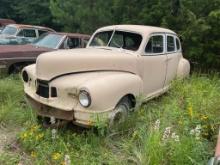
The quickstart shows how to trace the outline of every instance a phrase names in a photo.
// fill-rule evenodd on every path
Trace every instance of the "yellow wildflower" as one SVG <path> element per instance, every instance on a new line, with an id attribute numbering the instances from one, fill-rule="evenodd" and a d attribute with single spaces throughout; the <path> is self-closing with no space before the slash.
<path id="1" fill-rule="evenodd" d="M 35 132 L 39 127 L 39 125 L 33 125 L 30 130 L 31 132 Z"/>
<path id="2" fill-rule="evenodd" d="M 21 139 L 26 139 L 28 136 L 29 135 L 25 132 L 21 135 Z"/>
<path id="3" fill-rule="evenodd" d="M 191 104 L 188 108 L 188 113 L 191 118 L 193 117 L 193 110 Z"/>
<path id="4" fill-rule="evenodd" d="M 37 156 L 37 153 L 33 151 L 31 153 L 31 157 L 34 158 L 38 157 Z"/>
<path id="5" fill-rule="evenodd" d="M 61 154 L 59 153 L 53 153 L 52 156 L 52 160 L 59 160 L 61 158 Z"/>
<path id="6" fill-rule="evenodd" d="M 60 165 L 66 165 L 65 161 L 64 161 L 60 163 L 62 164 Z"/>
<path id="7" fill-rule="evenodd" d="M 201 120 L 207 120 L 208 118 L 208 116 L 204 115 L 202 115 Z"/>
<path id="8" fill-rule="evenodd" d="M 179 120 L 178 123 L 179 125 L 183 125 L 183 124 L 182 120 Z"/>
<path id="9" fill-rule="evenodd" d="M 45 134 L 41 133 L 37 135 L 36 136 L 36 140 L 39 140 L 43 138 L 45 136 L 43 135 Z"/>

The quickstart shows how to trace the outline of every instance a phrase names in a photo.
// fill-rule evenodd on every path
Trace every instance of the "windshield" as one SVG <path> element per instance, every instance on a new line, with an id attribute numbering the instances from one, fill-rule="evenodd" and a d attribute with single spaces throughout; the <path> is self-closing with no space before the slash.
<path id="1" fill-rule="evenodd" d="M 97 47 L 105 46 L 112 47 L 121 48 L 129 50 L 133 50 L 134 51 L 138 50 L 138 49 L 140 45 L 142 40 L 142 36 L 140 34 L 132 33 L 133 32 L 116 31 L 113 33 L 113 31 L 106 31 L 104 32 L 100 32 L 95 35 L 92 40 L 89 46 L 99 46 Z M 113 34 L 113 36 L 111 35 Z"/>
<path id="2" fill-rule="evenodd" d="M 1 34 L 11 35 L 15 35 L 17 31 L 18 30 L 14 27 L 10 26 L 6 26 L 1 32 Z"/>
<path id="3" fill-rule="evenodd" d="M 63 35 L 53 34 L 44 34 L 46 35 L 41 35 L 41 37 L 35 41 L 33 45 L 40 47 L 45 47 L 55 49 L 57 48 L 63 37 Z"/>

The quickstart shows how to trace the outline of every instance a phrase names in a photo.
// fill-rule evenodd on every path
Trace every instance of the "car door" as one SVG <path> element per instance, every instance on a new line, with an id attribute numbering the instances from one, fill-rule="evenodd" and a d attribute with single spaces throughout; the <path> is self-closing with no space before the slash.
<path id="1" fill-rule="evenodd" d="M 165 34 L 163 33 L 155 33 L 150 36 L 148 41 L 146 45 L 144 55 L 142 55 L 143 69 L 144 67 L 143 74 L 144 92 L 145 97 L 150 97 L 158 94 L 163 91 L 164 84 L 166 75 L 167 63 L 167 57 L 165 53 Z"/>
<path id="2" fill-rule="evenodd" d="M 178 67 L 179 61 L 182 56 L 181 48 L 180 43 L 180 42 L 177 36 L 170 34 L 166 34 L 166 45 L 167 63 L 167 72 L 166 77 L 165 86 L 168 86 L 171 82 L 176 76 Z"/>

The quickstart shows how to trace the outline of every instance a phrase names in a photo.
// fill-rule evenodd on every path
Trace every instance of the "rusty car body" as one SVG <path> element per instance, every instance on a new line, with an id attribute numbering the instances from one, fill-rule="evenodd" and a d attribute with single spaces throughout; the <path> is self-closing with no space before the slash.
<path id="1" fill-rule="evenodd" d="M 72 121 L 76 124 L 83 126 L 92 126 L 96 124 L 97 119 L 103 119 L 109 123 L 109 126 L 115 125 L 124 121 L 130 112 L 138 106 L 139 102 L 138 97 L 143 102 L 158 96 L 167 91 L 172 80 L 178 77 L 182 78 L 188 76 L 190 71 L 190 64 L 182 55 L 182 51 L 180 41 L 176 33 L 168 29 L 156 27 L 136 25 L 116 25 L 101 28 L 96 31 L 91 38 L 86 48 L 82 49 L 66 50 L 60 50 L 55 52 L 43 53 L 37 59 L 36 65 L 31 65 L 24 68 L 22 74 L 24 85 L 24 91 L 29 102 L 38 115 L 48 120 L 48 118 L 54 118 L 58 121 Z"/>
<path id="2" fill-rule="evenodd" d="M 9 24 L 3 28 L 0 34 L 0 45 L 20 45 L 24 44 L 31 43 L 37 39 L 41 35 L 48 32 L 55 32 L 53 29 L 45 27 L 39 26 L 28 25 L 18 24 Z"/>
<path id="3" fill-rule="evenodd" d="M 63 49 L 67 49 L 80 48 L 85 47 L 88 40 L 89 40 L 90 36 L 88 35 L 73 33 L 57 33 L 51 32 L 53 33 L 45 34 L 39 38 L 36 42 L 32 44 L 22 45 L 0 45 L 0 73 L 8 74 L 12 73 L 16 73 L 20 71 L 23 67 L 33 63 L 35 62 L 38 55 L 44 52 L 55 51 L 53 50 Z"/>

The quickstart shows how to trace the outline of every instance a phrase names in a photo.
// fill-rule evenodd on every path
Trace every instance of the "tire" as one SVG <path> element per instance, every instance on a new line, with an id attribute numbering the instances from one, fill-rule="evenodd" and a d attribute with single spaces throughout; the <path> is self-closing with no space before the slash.
<path id="1" fill-rule="evenodd" d="M 25 66 L 23 63 L 23 65 L 21 64 L 16 64 L 12 65 L 12 66 L 9 71 L 9 74 L 16 74 L 20 73 Z"/>
<path id="2" fill-rule="evenodd" d="M 125 122 L 127 118 L 132 107 L 131 101 L 126 97 L 122 99 L 117 105 L 112 113 L 110 117 L 109 126 L 110 128 L 117 127 L 117 125 L 119 125 Z"/>

